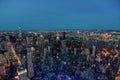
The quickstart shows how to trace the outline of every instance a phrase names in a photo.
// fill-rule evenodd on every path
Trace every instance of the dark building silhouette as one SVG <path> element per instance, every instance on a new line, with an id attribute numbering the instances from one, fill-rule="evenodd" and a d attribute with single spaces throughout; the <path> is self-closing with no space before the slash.
<path id="1" fill-rule="evenodd" d="M 17 76 L 17 72 L 18 60 L 16 59 L 10 59 L 10 74 L 9 72 L 10 79 L 14 79 L 15 76 Z"/>
<path id="2" fill-rule="evenodd" d="M 63 32 L 63 39 L 67 38 L 66 37 L 66 32 Z"/>

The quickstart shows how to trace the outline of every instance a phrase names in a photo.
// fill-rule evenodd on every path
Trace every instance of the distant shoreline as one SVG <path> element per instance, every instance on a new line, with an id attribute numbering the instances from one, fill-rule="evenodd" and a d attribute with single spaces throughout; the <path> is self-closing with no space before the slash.
<path id="1" fill-rule="evenodd" d="M 60 31 L 118 31 L 119 33 L 120 30 L 110 30 L 112 29 L 108 30 L 98 29 L 61 29 L 49 30 L 45 29 L 47 30 L 22 30 L 23 32 L 34 31 L 38 32 L 38 31 L 40 32 L 49 31 L 47 32 L 51 31 L 49 32 Z M 18 30 L 0 30 L 0 32 L 18 32 Z"/>

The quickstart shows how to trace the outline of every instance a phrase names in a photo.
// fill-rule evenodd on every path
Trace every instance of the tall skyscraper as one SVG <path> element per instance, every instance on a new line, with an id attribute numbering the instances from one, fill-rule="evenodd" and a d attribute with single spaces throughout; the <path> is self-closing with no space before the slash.
<path id="1" fill-rule="evenodd" d="M 60 40 L 60 36 L 58 32 L 56 34 L 56 41 Z"/>
<path id="2" fill-rule="evenodd" d="M 9 42 L 7 42 L 7 46 L 8 54 L 8 59 L 12 58 L 13 56 L 12 57 L 11 47 L 11 43 Z"/>
<path id="3" fill-rule="evenodd" d="M 92 48 L 92 56 L 95 57 L 96 48 L 97 47 L 93 45 Z"/>
<path id="4" fill-rule="evenodd" d="M 31 45 L 29 43 L 30 39 L 29 41 L 29 37 L 27 37 L 27 65 L 28 77 L 31 78 L 34 76 L 33 65 L 32 58 L 32 54 Z"/>
<path id="5" fill-rule="evenodd" d="M 44 48 L 44 59 L 46 57 L 47 53 L 47 48 Z"/>
<path id="6" fill-rule="evenodd" d="M 22 31 L 21 26 L 18 27 L 19 31 L 19 38 L 22 38 Z"/>

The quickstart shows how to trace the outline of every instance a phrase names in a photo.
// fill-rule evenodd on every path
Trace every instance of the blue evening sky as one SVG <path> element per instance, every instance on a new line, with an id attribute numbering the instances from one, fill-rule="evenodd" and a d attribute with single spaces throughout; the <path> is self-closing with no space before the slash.
<path id="1" fill-rule="evenodd" d="M 22 29 L 27 30 L 45 30 L 64 29 L 118 29 L 116 30 L 120 29 L 120 0 L 0 0 L 0 30 L 17 30 L 17 28 L 20 24 L 22 27 Z"/>

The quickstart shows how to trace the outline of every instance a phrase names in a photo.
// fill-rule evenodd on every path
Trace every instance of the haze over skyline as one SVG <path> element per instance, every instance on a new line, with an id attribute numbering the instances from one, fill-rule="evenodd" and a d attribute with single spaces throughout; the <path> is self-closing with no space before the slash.
<path id="1" fill-rule="evenodd" d="M 112 29 L 119 30 L 120 28 L 120 0 L 0 0 L 0 30 L 17 30 L 17 29 L 20 24 L 24 30 L 48 30 L 65 29 L 103 29 L 107 30 Z"/>

